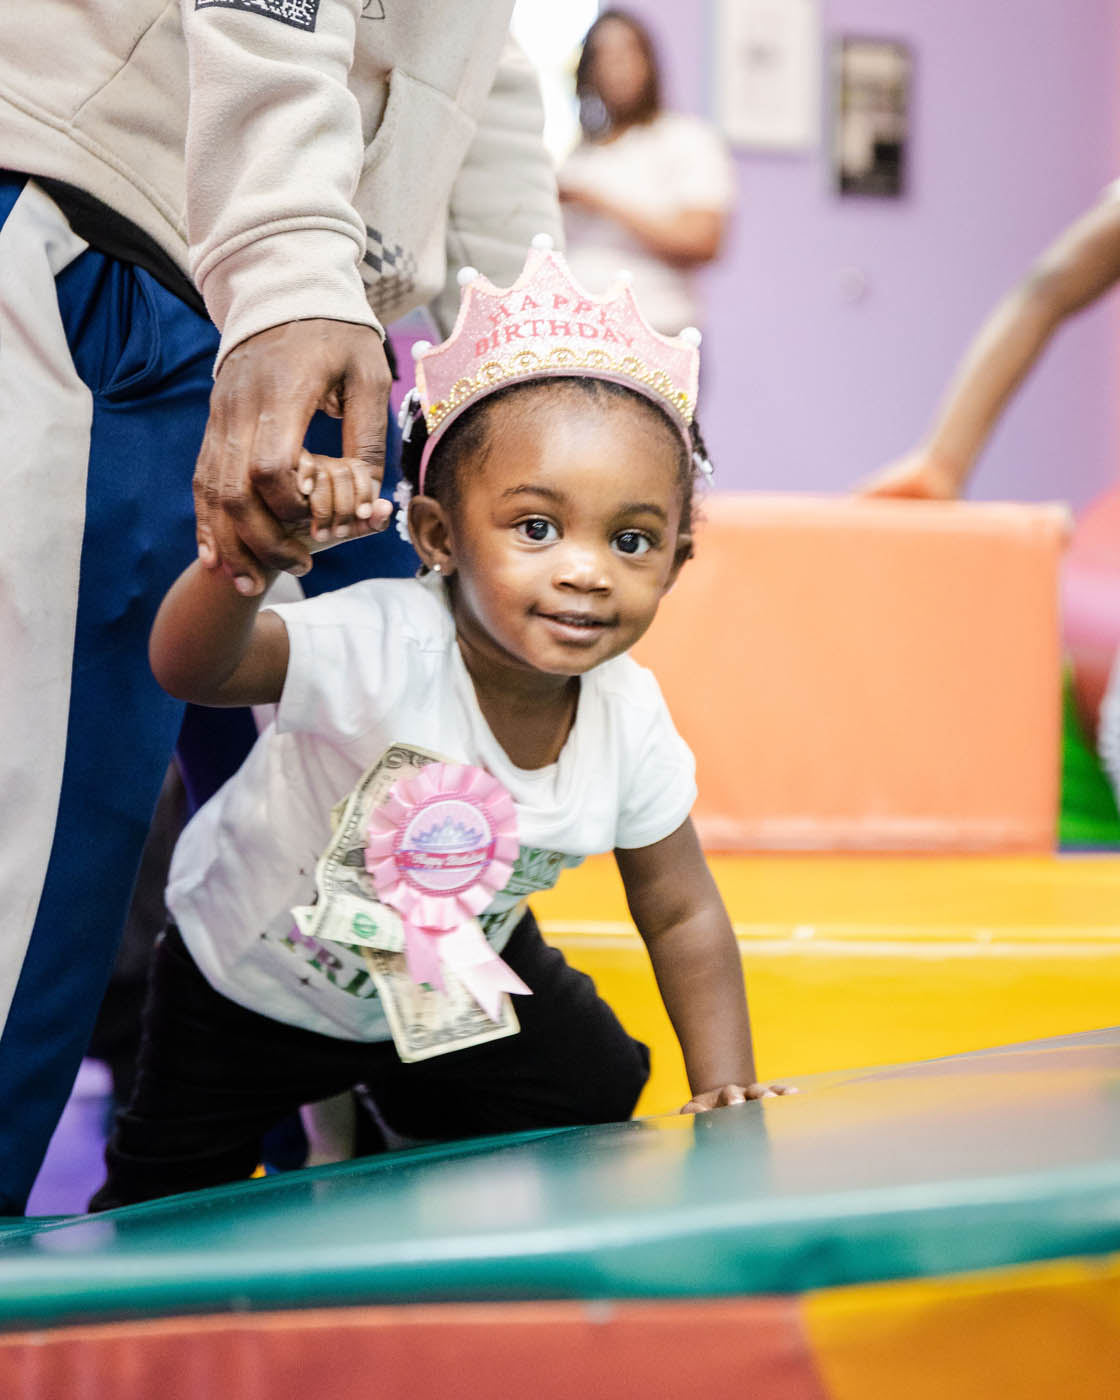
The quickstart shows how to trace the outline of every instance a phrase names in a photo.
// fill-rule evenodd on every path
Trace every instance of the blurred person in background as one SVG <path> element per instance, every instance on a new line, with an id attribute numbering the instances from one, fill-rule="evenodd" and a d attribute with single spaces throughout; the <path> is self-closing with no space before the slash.
<path id="1" fill-rule="evenodd" d="M 558 172 L 569 259 L 575 280 L 601 295 L 624 267 L 632 274 L 635 294 L 652 326 L 667 335 L 703 321 L 694 273 L 719 253 L 734 194 L 734 173 L 728 153 L 716 131 L 698 117 L 662 110 L 659 64 L 650 34 L 634 17 L 614 8 L 604 11 L 586 34 L 576 73 L 582 139 Z"/>

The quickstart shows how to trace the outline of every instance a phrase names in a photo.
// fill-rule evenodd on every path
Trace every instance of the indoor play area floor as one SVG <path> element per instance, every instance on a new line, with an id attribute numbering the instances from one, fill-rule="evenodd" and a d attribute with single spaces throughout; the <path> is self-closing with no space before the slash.
<path id="1" fill-rule="evenodd" d="M 611 861 L 591 860 L 534 903 L 545 934 L 594 977 L 631 1031 L 651 1043 L 655 1070 L 635 1122 L 414 1149 L 87 1217 L 43 1218 L 0 1228 L 0 1395 L 39 1400 L 70 1394 L 169 1400 L 214 1394 L 214 1376 L 252 1368 L 256 1395 L 276 1395 L 314 1357 L 334 1396 L 364 1395 L 372 1364 L 389 1399 L 440 1393 L 450 1368 L 461 1400 L 492 1400 L 530 1384 L 539 1399 L 593 1393 L 609 1373 L 612 1396 L 765 1394 L 769 1400 L 990 1400 L 994 1395 L 1115 1397 L 1120 1358 L 1120 1032 L 1120 880 L 1116 855 L 973 857 L 713 857 L 744 956 L 760 1076 L 794 1081 L 801 1093 L 691 1119 L 673 1112 L 688 1096 L 679 1059 Z"/>

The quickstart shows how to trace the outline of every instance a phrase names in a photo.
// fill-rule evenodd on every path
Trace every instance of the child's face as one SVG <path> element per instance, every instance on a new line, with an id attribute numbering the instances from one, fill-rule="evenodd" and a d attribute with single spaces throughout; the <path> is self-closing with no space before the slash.
<path id="1" fill-rule="evenodd" d="M 651 624 L 661 599 L 676 574 L 682 501 L 673 440 L 638 406 L 616 399 L 604 405 L 561 394 L 499 403 L 491 410 L 488 452 L 479 470 L 460 469 L 459 501 L 449 524 L 457 627 L 466 641 L 498 660 L 552 675 L 576 676 L 630 648 Z"/>

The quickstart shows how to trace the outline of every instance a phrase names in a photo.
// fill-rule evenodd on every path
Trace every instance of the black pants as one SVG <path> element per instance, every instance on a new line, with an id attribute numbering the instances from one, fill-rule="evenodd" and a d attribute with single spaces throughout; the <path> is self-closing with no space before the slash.
<path id="1" fill-rule="evenodd" d="M 303 1104 L 316 1102 L 359 1084 L 366 1085 L 387 1125 L 410 1139 L 447 1140 L 510 1131 L 628 1119 L 650 1072 L 648 1048 L 628 1035 L 587 976 L 570 968 L 559 951 L 545 944 L 531 915 L 525 916 L 507 943 L 502 956 L 535 993 L 514 998 L 521 1029 L 516 1036 L 411 1064 L 401 1063 L 391 1042 L 353 1042 L 297 1028 L 243 1008 L 214 990 L 196 967 L 173 925 L 161 936 L 155 952 L 144 1015 L 140 1062 L 132 1100 L 118 1116 L 106 1153 L 107 1179 L 89 1205 L 93 1211 L 249 1178 L 260 1160 L 261 1137 L 274 1123 Z"/>

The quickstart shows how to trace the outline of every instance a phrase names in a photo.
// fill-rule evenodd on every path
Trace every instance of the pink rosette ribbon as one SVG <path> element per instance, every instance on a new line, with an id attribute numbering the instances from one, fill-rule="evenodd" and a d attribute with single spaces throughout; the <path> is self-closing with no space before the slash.
<path id="1" fill-rule="evenodd" d="M 475 921 L 508 882 L 519 850 L 515 805 L 506 788 L 482 768 L 437 762 L 426 765 L 417 775 L 398 781 L 370 819 L 365 861 L 381 900 L 402 915 L 406 960 L 411 979 L 444 990 L 441 962 L 452 968 L 491 1019 L 499 1020 L 502 991 L 532 994 L 528 986 L 493 952 Z"/>

